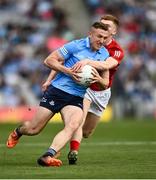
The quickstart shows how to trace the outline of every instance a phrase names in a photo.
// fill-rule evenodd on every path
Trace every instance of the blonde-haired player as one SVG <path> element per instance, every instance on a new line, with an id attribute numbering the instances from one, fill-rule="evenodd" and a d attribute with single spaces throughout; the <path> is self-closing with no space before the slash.
<path id="1" fill-rule="evenodd" d="M 75 71 L 77 71 L 85 65 L 88 64 L 100 71 L 107 70 L 109 70 L 109 84 L 107 88 L 108 89 L 102 90 L 101 89 L 98 83 L 93 84 L 87 89 L 84 100 L 84 104 L 83 111 L 84 111 L 83 122 L 72 138 L 70 144 L 70 151 L 68 155 L 69 164 L 76 164 L 78 151 L 82 137 L 87 138 L 93 133 L 101 116 L 103 111 L 106 107 L 108 103 L 111 96 L 111 88 L 114 76 L 116 71 L 122 60 L 124 56 L 124 54 L 123 50 L 113 37 L 117 32 L 119 24 L 119 21 L 115 16 L 107 14 L 107 15 L 102 16 L 100 20 L 101 22 L 108 25 L 110 34 L 105 40 L 103 45 L 104 45 L 107 50 L 108 50 L 110 57 L 106 59 L 106 61 L 101 62 L 89 60 L 85 60 L 77 63 L 74 68 Z"/>

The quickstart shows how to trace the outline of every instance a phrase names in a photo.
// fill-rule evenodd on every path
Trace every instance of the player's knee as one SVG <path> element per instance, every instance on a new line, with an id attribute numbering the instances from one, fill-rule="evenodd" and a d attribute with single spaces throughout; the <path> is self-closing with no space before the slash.
<path id="1" fill-rule="evenodd" d="M 88 138 L 88 135 L 84 133 L 83 134 L 83 138 Z"/>
<path id="2" fill-rule="evenodd" d="M 31 129 L 27 129 L 25 132 L 25 134 L 29 135 L 30 136 L 31 136 L 39 134 L 39 131 L 36 129 L 29 128 Z"/>
<path id="3" fill-rule="evenodd" d="M 41 132 L 37 129 L 31 129 L 30 131 L 30 135 L 33 135 L 31 136 L 39 134 Z"/>
<path id="4" fill-rule="evenodd" d="M 27 122 L 23 124 L 25 125 L 22 126 L 22 132 L 23 130 L 24 134 L 31 136 L 39 134 L 40 130 L 38 127 L 33 127 L 32 128 L 31 123 Z"/>
<path id="5" fill-rule="evenodd" d="M 42 130 L 38 127 L 31 127 L 29 130 L 29 135 L 33 135 L 31 136 L 39 134 L 41 131 Z"/>
<path id="6" fill-rule="evenodd" d="M 76 122 L 72 121 L 74 122 L 70 122 L 68 125 L 69 129 L 73 132 L 77 130 L 80 124 L 79 123 L 75 121 Z"/>
<path id="7" fill-rule="evenodd" d="M 91 131 L 83 131 L 83 138 L 87 138 L 93 133 Z"/>

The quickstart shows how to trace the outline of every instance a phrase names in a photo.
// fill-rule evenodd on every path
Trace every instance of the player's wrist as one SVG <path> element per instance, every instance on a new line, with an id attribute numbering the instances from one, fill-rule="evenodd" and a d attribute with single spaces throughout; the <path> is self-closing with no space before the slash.
<path id="1" fill-rule="evenodd" d="M 90 62 L 92 60 L 88 59 L 84 59 L 83 62 L 83 66 L 87 65 L 91 65 Z"/>
<path id="2" fill-rule="evenodd" d="M 45 84 L 46 83 L 47 84 L 51 83 L 51 80 L 46 80 Z"/>

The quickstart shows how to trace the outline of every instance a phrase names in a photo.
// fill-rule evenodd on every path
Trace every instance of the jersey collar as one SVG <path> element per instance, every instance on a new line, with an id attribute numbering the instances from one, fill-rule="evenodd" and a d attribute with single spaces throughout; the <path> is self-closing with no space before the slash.
<path id="1" fill-rule="evenodd" d="M 86 39 L 86 47 L 89 48 L 90 48 L 90 40 L 88 36 Z"/>

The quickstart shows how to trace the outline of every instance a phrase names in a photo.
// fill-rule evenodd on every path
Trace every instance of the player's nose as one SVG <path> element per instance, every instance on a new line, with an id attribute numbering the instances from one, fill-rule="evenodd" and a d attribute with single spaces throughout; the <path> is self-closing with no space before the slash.
<path id="1" fill-rule="evenodd" d="M 104 42 L 104 38 L 101 38 L 100 41 L 101 44 L 105 43 Z"/>

